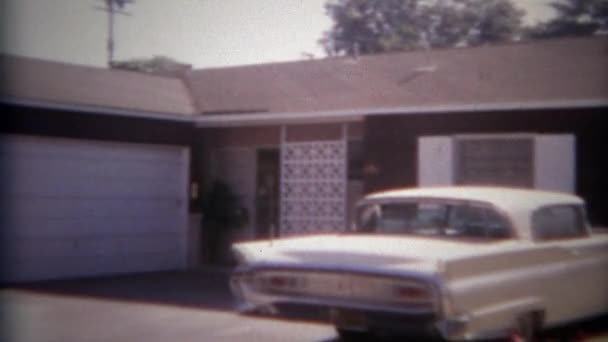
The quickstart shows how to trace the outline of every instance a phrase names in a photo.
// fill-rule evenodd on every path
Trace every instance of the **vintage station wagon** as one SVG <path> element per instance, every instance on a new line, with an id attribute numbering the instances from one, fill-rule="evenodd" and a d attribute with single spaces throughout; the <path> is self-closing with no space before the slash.
<path id="1" fill-rule="evenodd" d="M 376 332 L 436 336 L 449 340 L 465 340 L 511 336 L 515 333 L 529 340 L 539 330 L 602 314 L 608 311 L 608 234 L 595 233 L 587 222 L 583 200 L 573 195 L 541 191 L 491 187 L 445 187 L 396 190 L 366 196 L 358 205 L 357 222 L 351 231 L 338 234 L 323 234 L 234 244 L 234 250 L 240 262 L 231 279 L 232 290 L 241 301 L 240 310 L 267 310 L 280 313 L 285 306 L 302 305 L 327 309 L 339 334 L 346 339 Z"/>

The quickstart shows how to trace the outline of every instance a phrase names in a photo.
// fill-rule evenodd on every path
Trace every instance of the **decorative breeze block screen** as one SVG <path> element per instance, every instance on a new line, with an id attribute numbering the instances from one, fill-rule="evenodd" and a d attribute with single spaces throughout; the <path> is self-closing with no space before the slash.
<path id="1" fill-rule="evenodd" d="M 281 192 L 280 219 L 281 235 L 287 235 L 339 231 L 343 231 L 345 227 L 346 183 L 347 179 L 346 170 L 346 163 L 347 149 L 344 141 L 284 143 L 282 147 L 281 162 Z"/>

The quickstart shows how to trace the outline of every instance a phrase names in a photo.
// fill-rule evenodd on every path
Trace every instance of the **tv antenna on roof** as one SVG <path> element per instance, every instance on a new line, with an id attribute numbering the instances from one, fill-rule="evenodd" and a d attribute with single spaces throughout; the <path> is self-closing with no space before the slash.
<path id="1" fill-rule="evenodd" d="M 114 60 L 114 52 L 115 48 L 114 35 L 114 15 L 119 14 L 127 16 L 131 16 L 131 13 L 124 11 L 124 7 L 128 4 L 134 3 L 136 0 L 98 0 L 104 2 L 105 7 L 97 6 L 94 8 L 108 13 L 108 41 L 107 39 L 108 66 L 111 66 Z"/>

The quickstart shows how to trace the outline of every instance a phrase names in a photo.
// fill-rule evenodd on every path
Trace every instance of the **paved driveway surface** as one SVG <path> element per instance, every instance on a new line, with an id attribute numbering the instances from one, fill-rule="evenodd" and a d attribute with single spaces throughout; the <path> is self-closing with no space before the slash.
<path id="1" fill-rule="evenodd" d="M 234 312 L 234 303 L 228 288 L 228 273 L 223 270 L 207 270 L 185 272 L 169 272 L 119 276 L 89 279 L 53 281 L 15 286 L 0 289 L 0 341 L 31 342 L 128 342 L 135 341 L 158 342 L 223 341 L 280 341 L 339 342 L 332 327 L 324 322 L 301 322 L 239 315 Z M 593 341 L 608 341 L 607 318 L 584 325 L 584 331 L 594 336 Z M 559 331 L 547 340 L 554 341 L 563 333 Z M 580 331 L 579 326 L 567 331 L 569 335 Z"/>
<path id="2" fill-rule="evenodd" d="M 172 272 L 77 280 L 47 282 L 10 287 L 0 290 L 0 312 L 1 316 L 0 341 L 33 342 L 43 341 L 56 342 L 99 342 L 146 341 L 150 342 L 227 341 L 336 341 L 335 334 L 331 326 L 320 323 L 281 321 L 264 318 L 238 315 L 233 310 L 233 301 L 228 289 L 226 272 L 209 270 L 196 272 Z"/>

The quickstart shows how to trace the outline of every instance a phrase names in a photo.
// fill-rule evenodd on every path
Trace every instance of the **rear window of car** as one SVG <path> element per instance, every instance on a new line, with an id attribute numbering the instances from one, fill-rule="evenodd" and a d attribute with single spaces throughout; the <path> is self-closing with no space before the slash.
<path id="1" fill-rule="evenodd" d="M 532 216 L 532 231 L 534 239 L 539 241 L 543 241 L 581 237 L 587 235 L 586 222 L 583 207 L 576 205 L 555 205 L 541 208 L 535 211 Z"/>
<path id="2" fill-rule="evenodd" d="M 426 236 L 433 236 L 456 239 L 461 238 L 472 238 L 495 239 L 507 238 L 512 236 L 512 231 L 508 220 L 494 209 L 490 207 L 465 203 L 460 204 L 448 203 L 407 202 L 403 203 L 381 203 L 365 205 L 359 208 L 357 230 L 361 232 L 371 232 L 379 234 L 392 234 Z"/>

